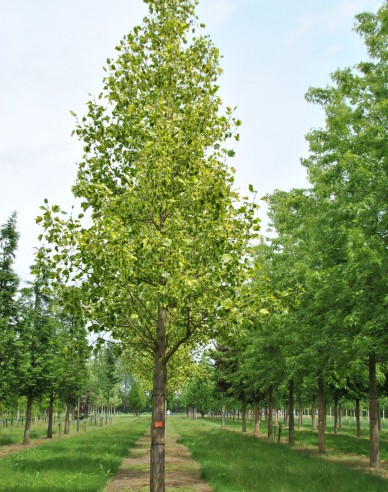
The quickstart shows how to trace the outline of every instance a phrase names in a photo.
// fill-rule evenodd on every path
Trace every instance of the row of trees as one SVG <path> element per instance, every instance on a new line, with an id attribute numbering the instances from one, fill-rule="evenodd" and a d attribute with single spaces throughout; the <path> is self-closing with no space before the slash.
<path id="1" fill-rule="evenodd" d="M 65 407 L 65 434 L 69 431 L 71 408 L 77 406 L 77 413 L 86 416 L 92 407 L 100 412 L 119 407 L 138 412 L 145 407 L 143 390 L 125 368 L 116 355 L 112 344 L 106 344 L 101 351 L 93 356 L 88 342 L 84 316 L 78 290 L 73 286 L 57 292 L 51 284 L 49 272 L 40 252 L 38 251 L 36 264 L 32 268 L 35 280 L 24 287 L 19 287 L 19 280 L 13 269 L 19 235 L 17 231 L 16 216 L 14 212 L 6 223 L 0 227 L 0 333 L 1 340 L 0 357 L 0 409 L 2 413 L 13 412 L 17 415 L 25 412 L 25 430 L 23 443 L 28 445 L 33 405 L 46 410 L 48 417 L 48 437 L 52 437 L 54 409 Z M 20 409 L 20 402 L 25 402 L 26 409 Z"/>
<path id="2" fill-rule="evenodd" d="M 388 5 L 386 1 L 376 15 L 366 13 L 357 16 L 356 30 L 364 40 L 371 59 L 354 67 L 338 70 L 332 74 L 333 85 L 323 89 L 311 87 L 306 96 L 307 100 L 320 105 L 325 113 L 325 126 L 306 135 L 310 145 L 310 157 L 301 161 L 307 170 L 311 185 L 310 189 L 294 189 L 289 192 L 277 191 L 267 197 L 271 234 L 253 249 L 251 277 L 240 291 L 241 307 L 244 315 L 238 331 L 230 340 L 220 340 L 214 359 L 219 386 L 235 396 L 241 403 L 243 410 L 247 404 L 265 404 L 269 409 L 269 433 L 274 401 L 287 401 L 289 417 L 290 445 L 294 444 L 293 419 L 295 401 L 311 400 L 313 409 L 318 408 L 318 445 L 321 452 L 325 452 L 325 409 L 328 398 L 334 407 L 335 430 L 338 424 L 338 402 L 344 398 L 354 400 L 359 435 L 360 401 L 368 397 L 370 425 L 370 467 L 379 467 L 379 396 L 387 396 L 388 350 L 387 307 L 388 226 L 387 205 L 388 173 L 387 41 Z"/>

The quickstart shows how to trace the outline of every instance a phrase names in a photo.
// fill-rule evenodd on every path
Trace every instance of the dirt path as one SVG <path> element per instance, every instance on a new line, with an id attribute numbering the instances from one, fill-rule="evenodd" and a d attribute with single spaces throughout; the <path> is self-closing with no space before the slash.
<path id="1" fill-rule="evenodd" d="M 200 469 L 198 464 L 192 459 L 188 449 L 184 446 L 177 443 L 178 435 L 169 428 L 166 431 L 166 490 L 172 492 L 172 491 L 191 492 L 212 492 L 213 489 L 200 478 Z M 129 457 L 125 459 L 116 475 L 106 487 L 105 492 L 149 492 L 150 440 L 149 432 L 139 440 L 131 451 Z"/>

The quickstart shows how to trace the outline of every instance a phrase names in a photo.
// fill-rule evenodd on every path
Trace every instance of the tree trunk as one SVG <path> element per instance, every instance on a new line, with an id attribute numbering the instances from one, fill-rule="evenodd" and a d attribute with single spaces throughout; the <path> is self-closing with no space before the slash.
<path id="1" fill-rule="evenodd" d="M 243 402 L 242 407 L 242 413 L 241 411 L 242 419 L 242 432 L 246 432 L 247 430 L 247 411 L 246 404 L 247 403 Z"/>
<path id="2" fill-rule="evenodd" d="M 338 434 L 338 396 L 335 392 L 334 399 L 334 433 L 335 435 Z"/>
<path id="3" fill-rule="evenodd" d="M 254 433 L 255 435 L 259 435 L 260 429 L 260 412 L 259 403 L 256 403 L 254 407 Z"/>
<path id="4" fill-rule="evenodd" d="M 289 382 L 289 406 L 288 410 L 289 420 L 289 445 L 292 446 L 295 444 L 294 423 L 294 383 L 292 379 Z"/>
<path id="5" fill-rule="evenodd" d="M 357 437 L 360 438 L 361 436 L 361 432 L 360 413 L 360 400 L 358 397 L 356 400 L 355 416 L 356 418 Z"/>
<path id="6" fill-rule="evenodd" d="M 33 396 L 32 392 L 30 392 L 27 397 L 26 419 L 23 441 L 23 445 L 29 445 L 30 429 L 31 424 L 32 408 Z"/>
<path id="7" fill-rule="evenodd" d="M 316 431 L 317 430 L 316 417 L 316 398 L 314 395 L 312 398 L 312 407 L 311 411 L 312 417 L 312 431 Z"/>
<path id="8" fill-rule="evenodd" d="M 151 444 L 150 483 L 150 492 L 165 492 L 165 429 L 167 373 L 166 348 L 166 337 L 167 309 L 159 307 L 158 314 L 158 319 L 156 331 L 156 343 L 154 355 L 154 370 L 153 387 L 152 410 Z"/>
<path id="9" fill-rule="evenodd" d="M 224 428 L 225 426 L 225 405 L 226 404 L 222 403 L 221 416 L 221 427 Z"/>
<path id="10" fill-rule="evenodd" d="M 65 421 L 64 430 L 64 434 L 69 434 L 70 430 L 70 402 L 68 401 L 66 402 Z"/>
<path id="11" fill-rule="evenodd" d="M 273 388 L 274 387 L 270 386 L 268 394 L 268 416 L 267 420 L 268 428 L 268 438 L 271 438 L 272 436 L 272 424 L 273 404 Z"/>
<path id="12" fill-rule="evenodd" d="M 339 418 L 339 430 L 341 433 L 342 427 L 342 408 L 340 404 L 339 405 L 339 410 L 338 408 Z"/>
<path id="13" fill-rule="evenodd" d="M 301 397 L 299 397 L 298 400 L 298 427 L 299 429 L 302 427 L 303 423 L 303 409 Z"/>
<path id="14" fill-rule="evenodd" d="M 51 390 L 49 399 L 48 418 L 47 438 L 52 438 L 53 436 L 53 421 L 54 401 L 54 392 L 52 391 Z"/>
<path id="15" fill-rule="evenodd" d="M 370 432 L 370 468 L 379 468 L 380 464 L 379 445 L 378 413 L 377 389 L 376 372 L 376 358 L 374 353 L 369 355 L 369 398 Z"/>
<path id="16" fill-rule="evenodd" d="M 324 385 L 323 376 L 321 373 L 318 377 L 318 450 L 322 453 L 326 451 L 325 446 L 325 404 Z"/>

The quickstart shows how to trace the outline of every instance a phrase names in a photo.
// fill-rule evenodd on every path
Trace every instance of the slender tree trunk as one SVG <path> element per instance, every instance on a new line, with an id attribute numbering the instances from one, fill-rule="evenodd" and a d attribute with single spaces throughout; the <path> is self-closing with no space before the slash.
<path id="1" fill-rule="evenodd" d="M 272 424 L 273 404 L 273 387 L 271 386 L 269 387 L 268 396 L 268 418 L 267 422 L 268 426 L 268 438 L 271 438 L 272 436 Z"/>
<path id="2" fill-rule="evenodd" d="M 316 399 L 315 394 L 312 398 L 312 407 L 311 411 L 312 415 L 312 431 L 316 431 L 317 430 L 316 417 Z"/>
<path id="3" fill-rule="evenodd" d="M 373 352 L 369 357 L 369 398 L 370 432 L 370 468 L 379 468 L 380 464 L 379 441 L 378 416 L 377 386 L 376 375 L 376 358 Z"/>
<path id="4" fill-rule="evenodd" d="M 355 416 L 356 418 L 357 437 L 360 438 L 361 436 L 361 432 L 360 413 L 360 400 L 358 397 L 356 400 Z"/>
<path id="5" fill-rule="evenodd" d="M 342 409 L 341 404 L 339 404 L 338 409 L 339 426 L 338 426 L 339 428 L 340 433 L 342 429 Z"/>
<path id="6" fill-rule="evenodd" d="M 298 400 L 298 427 L 299 429 L 302 427 L 303 423 L 303 409 L 301 397 L 299 397 Z"/>
<path id="7" fill-rule="evenodd" d="M 334 399 L 334 434 L 338 434 L 338 396 L 335 392 Z"/>
<path id="8" fill-rule="evenodd" d="M 49 399 L 48 418 L 47 438 L 52 438 L 53 436 L 53 422 L 54 402 L 54 392 L 52 391 L 51 390 Z"/>
<path id="9" fill-rule="evenodd" d="M 247 430 L 247 411 L 246 404 L 244 401 L 242 405 L 242 410 L 241 414 L 242 418 L 242 432 L 246 432 Z"/>
<path id="10" fill-rule="evenodd" d="M 224 428 L 225 426 L 225 406 L 224 402 L 222 402 L 221 417 L 221 427 Z M 222 398 L 224 398 L 223 396 Z"/>
<path id="11" fill-rule="evenodd" d="M 292 446 L 295 444 L 294 423 L 294 381 L 291 379 L 289 382 L 289 406 L 288 410 L 289 420 L 289 445 Z"/>
<path id="12" fill-rule="evenodd" d="M 325 446 L 325 406 L 324 383 L 323 376 L 321 373 L 318 377 L 318 450 L 322 453 L 326 451 Z"/>
<path id="13" fill-rule="evenodd" d="M 256 403 L 254 407 L 254 433 L 255 435 L 259 435 L 260 429 L 260 410 L 259 403 Z"/>
<path id="14" fill-rule="evenodd" d="M 27 397 L 26 419 L 23 441 L 23 445 L 28 445 L 29 443 L 30 431 L 31 424 L 32 408 L 33 396 L 32 392 L 30 392 Z"/>
<path id="15" fill-rule="evenodd" d="M 159 307 L 156 338 L 156 345 L 154 355 L 154 370 L 153 387 L 152 410 L 151 447 L 150 492 L 165 492 L 165 438 L 166 404 L 167 369 L 166 354 L 166 328 L 168 312 L 166 308 Z"/>
<path id="16" fill-rule="evenodd" d="M 70 430 L 70 402 L 68 401 L 66 402 L 65 421 L 64 430 L 64 434 L 69 434 Z"/>

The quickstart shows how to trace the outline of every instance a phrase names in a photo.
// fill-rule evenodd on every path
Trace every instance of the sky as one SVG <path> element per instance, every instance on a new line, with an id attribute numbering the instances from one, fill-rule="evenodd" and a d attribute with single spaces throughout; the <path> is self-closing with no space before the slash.
<path id="1" fill-rule="evenodd" d="M 70 111 L 83 116 L 89 96 L 100 93 L 106 58 L 115 56 L 114 46 L 147 14 L 147 5 L 140 0 L 0 0 L 0 224 L 4 224 L 13 210 L 17 211 L 20 236 L 15 269 L 22 279 L 28 279 L 34 251 L 39 245 L 37 238 L 41 231 L 34 221 L 45 198 L 68 211 L 73 203 L 71 189 L 82 154 L 81 144 L 71 134 L 75 123 Z M 355 14 L 365 11 L 377 11 L 383 0 L 201 0 L 197 9 L 198 16 L 223 56 L 221 64 L 225 72 L 220 79 L 221 95 L 225 105 L 237 107 L 236 115 L 243 123 L 240 133 L 241 140 L 233 146 L 237 155 L 229 162 L 237 171 L 236 184 L 244 194 L 251 183 L 261 197 L 277 189 L 286 190 L 309 186 L 299 159 L 308 155 L 308 148 L 305 138 L 307 132 L 324 124 L 324 115 L 321 109 L 305 102 L 304 95 L 310 86 L 323 87 L 330 83 L 330 73 L 366 59 L 366 51 L 361 39 L 353 30 Z"/>

